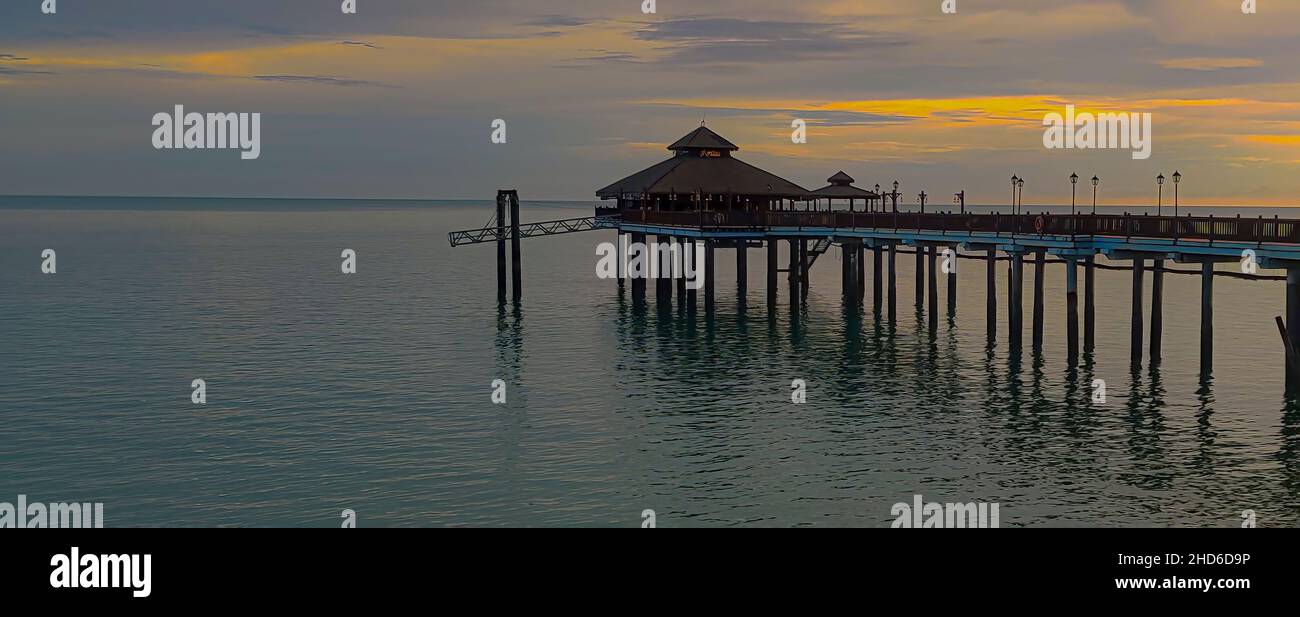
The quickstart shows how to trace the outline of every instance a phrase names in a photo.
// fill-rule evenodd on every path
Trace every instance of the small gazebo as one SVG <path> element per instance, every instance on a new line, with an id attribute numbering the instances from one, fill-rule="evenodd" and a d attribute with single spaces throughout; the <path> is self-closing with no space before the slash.
<path id="1" fill-rule="evenodd" d="M 863 200 L 868 206 L 874 201 L 879 199 L 879 195 L 873 192 L 853 186 L 854 179 L 843 171 L 839 171 L 828 179 L 829 185 L 811 192 L 810 196 L 816 200 L 827 199 L 828 210 L 832 209 L 832 204 L 834 199 L 848 200 L 850 213 L 854 210 L 855 200 Z"/>

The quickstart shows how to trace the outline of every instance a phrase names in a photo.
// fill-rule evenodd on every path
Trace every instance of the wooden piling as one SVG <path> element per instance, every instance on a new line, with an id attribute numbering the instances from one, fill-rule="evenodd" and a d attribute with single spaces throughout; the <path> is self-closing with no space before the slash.
<path id="1" fill-rule="evenodd" d="M 856 275 L 855 291 L 856 291 L 855 305 L 860 306 L 864 304 L 865 296 L 865 277 L 866 273 L 865 256 L 865 246 L 863 240 L 855 240 L 853 244 L 855 249 L 854 258 L 855 265 L 857 266 Z"/>
<path id="2" fill-rule="evenodd" d="M 997 253 L 996 248 L 988 248 L 986 257 L 987 267 L 986 294 L 986 323 L 987 337 L 991 342 L 996 340 L 997 303 L 996 298 L 996 273 Z"/>
<path id="3" fill-rule="evenodd" d="M 1287 336 L 1292 350 L 1300 351 L 1300 267 L 1292 267 L 1287 269 L 1286 308 L 1287 324 Z M 1300 388 L 1300 366 L 1297 366 L 1294 358 L 1288 356 L 1287 383 L 1287 389 L 1293 392 Z"/>
<path id="4" fill-rule="evenodd" d="M 644 302 L 646 293 L 646 280 L 645 275 L 648 268 L 648 259 L 651 257 L 643 252 L 639 258 L 641 265 L 640 272 L 636 273 L 629 273 L 635 275 L 632 279 L 632 295 L 633 301 L 638 303 Z M 644 251 L 645 246 L 646 234 L 642 233 L 634 232 L 631 235 L 632 244 L 640 248 Z"/>
<path id="5" fill-rule="evenodd" d="M 1132 307 L 1131 342 L 1131 363 L 1140 364 L 1142 360 L 1144 335 L 1143 328 L 1143 281 L 1145 265 L 1145 260 L 1135 256 L 1133 260 L 1133 279 L 1131 303 Z"/>
<path id="6" fill-rule="evenodd" d="M 1023 276 L 1024 254 L 1018 251 L 1010 252 L 1009 273 L 1009 287 L 1008 291 L 1009 305 L 1008 309 L 1009 325 L 1009 344 L 1013 353 L 1018 353 L 1022 347 L 1023 329 Z"/>
<path id="7" fill-rule="evenodd" d="M 1210 258 L 1202 262 L 1202 286 L 1200 352 L 1200 376 L 1208 376 L 1212 373 L 1213 363 L 1213 302 L 1214 262 Z"/>
<path id="8" fill-rule="evenodd" d="M 878 243 L 872 247 L 873 255 L 873 316 L 878 320 L 881 316 L 883 300 L 883 283 L 882 279 L 883 269 L 882 259 L 883 255 L 882 248 Z"/>
<path id="9" fill-rule="evenodd" d="M 788 240 L 789 246 L 789 257 L 788 272 L 790 303 L 792 313 L 797 312 L 800 304 L 799 261 L 799 241 L 795 237 Z"/>
<path id="10" fill-rule="evenodd" d="M 656 275 L 655 282 L 657 305 L 662 308 L 671 307 L 671 301 L 672 281 L 669 277 L 671 273 L 671 259 L 670 248 L 671 236 L 657 235 L 652 254 L 656 260 Z"/>
<path id="11" fill-rule="evenodd" d="M 939 310 L 938 305 L 937 265 L 936 267 L 938 246 L 930 246 L 928 249 L 928 287 L 929 301 L 928 322 L 930 334 L 933 335 L 937 333 L 938 319 Z"/>
<path id="12" fill-rule="evenodd" d="M 1072 366 L 1077 365 L 1079 348 L 1078 286 L 1077 259 L 1072 256 L 1066 258 L 1066 295 L 1067 317 L 1067 365 Z"/>
<path id="13" fill-rule="evenodd" d="M 954 319 L 956 315 L 957 299 L 957 272 L 958 250 L 957 246 L 950 247 L 952 252 L 951 261 L 948 265 L 947 282 L 947 296 L 948 316 Z"/>
<path id="14" fill-rule="evenodd" d="M 680 269 L 674 269 L 672 274 L 677 280 L 677 309 L 680 310 L 686 308 L 686 264 L 689 264 L 689 260 L 690 256 L 685 254 L 695 247 L 685 238 L 679 238 L 677 241 L 677 262 L 680 266 Z"/>
<path id="15" fill-rule="evenodd" d="M 809 287 L 809 272 L 808 241 L 806 238 L 800 238 L 799 243 L 799 280 L 801 295 L 806 297 Z"/>
<path id="16" fill-rule="evenodd" d="M 705 279 L 704 283 L 705 293 L 705 310 L 706 314 L 712 314 L 714 309 L 715 289 L 715 270 L 714 266 L 715 256 L 714 257 L 715 241 L 712 239 L 705 239 Z"/>
<path id="17" fill-rule="evenodd" d="M 1085 260 L 1085 287 L 1084 310 L 1084 353 L 1090 353 L 1095 350 L 1095 255 L 1089 255 Z"/>
<path id="18" fill-rule="evenodd" d="M 888 318 L 891 323 L 895 323 L 897 306 L 896 299 L 896 280 L 897 276 L 896 267 L 896 244 L 890 243 L 888 250 L 888 287 L 887 292 L 888 296 Z"/>
<path id="19" fill-rule="evenodd" d="M 742 307 L 746 306 L 747 284 L 747 256 L 748 240 L 736 240 L 736 256 L 737 284 L 738 304 Z"/>
<path id="20" fill-rule="evenodd" d="M 1160 362 L 1162 354 L 1162 322 L 1163 279 L 1164 259 L 1154 259 L 1152 265 L 1151 323 L 1150 340 L 1150 360 L 1153 364 Z"/>
<path id="21" fill-rule="evenodd" d="M 517 191 L 511 190 L 509 194 L 511 223 L 511 239 L 513 270 L 512 282 L 513 286 L 513 302 L 520 302 L 522 294 L 522 274 L 520 241 L 519 204 Z"/>
<path id="22" fill-rule="evenodd" d="M 1035 252 L 1034 296 L 1033 317 L 1033 348 L 1035 352 L 1041 352 L 1043 347 L 1045 310 L 1044 299 L 1045 264 L 1045 251 L 1040 249 Z"/>
<path id="23" fill-rule="evenodd" d="M 620 297 L 625 293 L 625 281 L 627 277 L 626 261 L 627 257 L 627 235 L 619 230 L 616 235 L 616 248 L 618 256 L 616 263 L 617 284 Z M 503 267 L 504 251 L 499 251 L 499 265 Z M 499 276 L 499 283 L 504 283 L 503 276 Z M 504 269 L 499 267 L 499 273 L 503 275 Z"/>
<path id="24" fill-rule="evenodd" d="M 918 311 L 924 310 L 926 286 L 925 275 L 925 249 L 919 242 L 914 245 L 916 253 L 915 282 L 915 304 Z"/>
<path id="25" fill-rule="evenodd" d="M 506 213 L 508 194 L 499 190 L 496 201 L 497 237 L 497 280 L 498 302 L 504 304 L 507 300 L 506 255 Z M 620 290 L 622 287 L 622 279 L 620 276 L 619 281 Z M 620 255 L 619 264 L 623 261 Z"/>
<path id="26" fill-rule="evenodd" d="M 775 311 L 777 299 L 778 250 L 779 250 L 778 240 L 770 237 L 767 241 L 767 304 L 769 312 Z"/>
<path id="27" fill-rule="evenodd" d="M 851 300 L 852 287 L 851 280 L 851 273 L 853 265 L 851 255 L 851 249 L 848 242 L 843 242 L 841 245 L 841 275 L 842 297 L 846 306 Z"/>

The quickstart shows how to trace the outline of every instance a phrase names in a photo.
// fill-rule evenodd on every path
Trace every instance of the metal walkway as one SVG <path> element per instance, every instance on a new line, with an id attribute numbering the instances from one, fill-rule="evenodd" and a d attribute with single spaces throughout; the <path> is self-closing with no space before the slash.
<path id="1" fill-rule="evenodd" d="M 525 238 L 564 234 L 596 230 L 617 228 L 619 216 L 594 216 L 590 217 L 537 222 L 519 225 L 519 238 Z M 476 229 L 449 232 L 448 237 L 452 247 L 464 245 L 509 240 L 513 239 L 512 228 L 508 226 L 492 226 Z"/>

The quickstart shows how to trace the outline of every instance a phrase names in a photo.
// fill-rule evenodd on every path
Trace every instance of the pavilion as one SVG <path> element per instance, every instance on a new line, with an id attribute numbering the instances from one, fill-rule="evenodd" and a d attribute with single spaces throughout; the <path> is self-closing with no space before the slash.
<path id="1" fill-rule="evenodd" d="M 850 212 L 854 211 L 855 200 L 862 200 L 868 207 L 875 201 L 881 199 L 877 193 L 853 186 L 854 179 L 843 171 L 839 171 L 828 179 L 829 185 L 811 192 L 810 196 L 816 200 L 827 199 L 828 210 L 832 209 L 833 200 L 838 199 L 843 200 L 847 199 Z"/>
<path id="2" fill-rule="evenodd" d="M 744 162 L 731 155 L 740 148 L 706 127 L 702 125 L 666 148 L 674 154 L 670 158 L 600 189 L 596 193 L 601 200 L 617 199 L 618 209 L 635 209 L 664 211 L 734 210 L 758 212 L 789 209 L 794 202 L 812 198 L 807 190 L 787 180 Z"/>

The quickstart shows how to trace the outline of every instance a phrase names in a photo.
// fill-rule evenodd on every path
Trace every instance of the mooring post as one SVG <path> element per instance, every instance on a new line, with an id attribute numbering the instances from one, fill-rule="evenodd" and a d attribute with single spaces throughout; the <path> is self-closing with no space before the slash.
<path id="1" fill-rule="evenodd" d="M 1066 260 L 1066 271 L 1067 339 L 1067 361 L 1069 366 L 1073 366 L 1077 363 L 1079 346 L 1078 297 L 1077 257 L 1069 256 Z"/>
<path id="2" fill-rule="evenodd" d="M 1089 255 L 1085 260 L 1085 286 L 1084 313 L 1084 353 L 1092 353 L 1095 347 L 1095 255 Z"/>
<path id="3" fill-rule="evenodd" d="M 1162 353 L 1162 329 L 1163 270 L 1164 260 L 1154 259 L 1152 263 L 1151 325 L 1150 340 L 1150 359 L 1153 364 L 1160 362 Z"/>
<path id="4" fill-rule="evenodd" d="M 514 190 L 509 190 L 511 225 L 511 237 L 513 268 L 512 282 L 513 286 L 513 301 L 520 302 L 522 294 L 522 280 L 520 238 L 519 205 L 518 193 Z"/>
<path id="5" fill-rule="evenodd" d="M 504 191 L 498 191 L 496 202 L 497 236 L 497 280 L 498 302 L 504 304 L 507 299 L 506 256 L 506 213 L 508 194 Z M 620 290 L 622 287 L 622 279 L 620 276 L 619 283 Z M 622 263 L 621 255 L 618 263 Z"/>
<path id="6" fill-rule="evenodd" d="M 767 304 L 769 312 L 775 311 L 777 299 L 778 251 L 779 247 L 777 239 L 769 237 L 767 241 Z"/>
<path id="7" fill-rule="evenodd" d="M 1293 350 L 1300 351 L 1300 267 L 1293 266 L 1287 269 L 1286 311 L 1287 319 L 1287 336 Z M 1287 362 L 1287 389 L 1294 392 L 1300 385 L 1300 378 L 1296 375 L 1300 369 L 1291 362 Z"/>
<path id="8" fill-rule="evenodd" d="M 996 338 L 997 305 L 996 296 L 996 274 L 997 252 L 995 247 L 988 249 L 986 259 L 987 264 L 986 299 L 986 327 L 988 339 L 993 342 Z"/>
<path id="9" fill-rule="evenodd" d="M 1133 264 L 1132 308 L 1131 341 L 1131 363 L 1140 364 L 1142 360 L 1143 336 L 1143 281 L 1145 265 L 1145 260 L 1139 257 L 1134 257 Z"/>
<path id="10" fill-rule="evenodd" d="M 705 239 L 705 279 L 704 283 L 705 293 L 705 310 L 706 314 L 712 314 L 714 307 L 715 275 L 714 260 L 715 239 Z"/>
<path id="11" fill-rule="evenodd" d="M 883 273 L 882 252 L 882 247 L 878 244 L 874 244 L 872 248 L 873 254 L 873 316 L 878 320 L 881 316 L 881 312 L 883 304 L 883 284 L 882 277 Z"/>
<path id="12" fill-rule="evenodd" d="M 1034 302 L 1033 313 L 1033 348 L 1035 352 L 1042 352 L 1044 333 L 1044 290 L 1045 268 L 1045 252 L 1042 248 L 1035 252 Z"/>
<path id="13" fill-rule="evenodd" d="M 918 242 L 914 244 L 916 255 L 915 282 L 915 293 L 916 299 L 915 304 L 918 311 L 924 310 L 926 286 L 925 275 L 925 248 Z"/>
<path id="14" fill-rule="evenodd" d="M 1212 259 L 1206 259 L 1202 264 L 1202 282 L 1200 360 L 1200 375 L 1205 376 L 1211 375 L 1213 364 L 1213 301 L 1214 263 Z"/>
<path id="15" fill-rule="evenodd" d="M 896 244 L 890 243 L 888 250 L 888 318 L 891 323 L 895 322 L 896 318 L 896 280 L 897 276 L 896 267 Z"/>
<path id="16" fill-rule="evenodd" d="M 738 305 L 742 307 L 746 306 L 747 284 L 747 256 L 748 240 L 742 239 L 737 239 L 736 244 L 737 291 L 738 295 Z"/>
<path id="17" fill-rule="evenodd" d="M 939 311 L 938 306 L 937 266 L 936 266 L 938 246 L 930 246 L 928 249 L 928 285 L 929 301 L 928 324 L 931 335 L 937 334 L 938 318 Z"/>
<path id="18" fill-rule="evenodd" d="M 649 255 L 644 254 L 646 234 L 642 233 L 634 232 L 631 235 L 632 244 L 643 252 L 639 258 L 641 265 L 640 271 L 628 274 L 633 276 L 631 285 L 633 301 L 639 303 L 645 301 L 646 287 L 646 280 L 645 275 L 648 268 L 648 263 Z"/>

